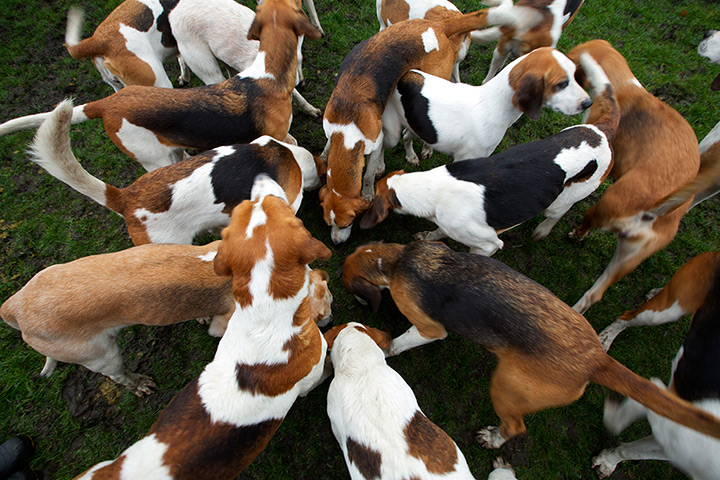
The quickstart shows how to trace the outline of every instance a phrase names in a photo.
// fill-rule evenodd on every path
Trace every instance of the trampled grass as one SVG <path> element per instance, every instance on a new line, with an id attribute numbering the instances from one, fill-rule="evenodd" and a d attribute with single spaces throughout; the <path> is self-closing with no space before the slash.
<path id="1" fill-rule="evenodd" d="M 102 460 L 113 458 L 145 433 L 166 403 L 212 359 L 217 341 L 206 334 L 205 327 L 192 322 L 164 328 L 132 327 L 120 339 L 128 366 L 157 379 L 158 391 L 142 400 L 80 367 L 61 364 L 52 378 L 36 378 L 45 359 L 27 346 L 17 331 L 0 325 L 0 441 L 20 431 L 35 436 L 39 447 L 32 464 L 48 478 L 70 478 Z M 494 452 L 484 450 L 472 440 L 474 429 L 498 423 L 489 401 L 489 380 L 495 364 L 493 356 L 453 334 L 448 339 L 407 352 L 388 361 L 413 388 L 425 413 L 457 441 L 477 478 L 486 478 L 496 455 L 512 462 L 520 479 L 594 478 L 590 460 L 602 449 L 649 434 L 647 423 L 639 423 L 615 439 L 602 426 L 602 406 L 607 390 L 592 384 L 578 402 L 525 417 L 529 433 Z M 696 47 L 706 30 L 720 27 L 720 10 L 714 0 L 674 1 L 587 0 L 558 45 L 564 52 L 581 42 L 595 38 L 607 39 L 626 57 L 637 78 L 648 89 L 677 109 L 703 138 L 717 122 L 720 94 L 708 88 L 720 68 L 697 55 Z M 89 255 L 120 250 L 131 246 L 121 218 L 77 193 L 29 162 L 25 151 L 33 132 L 23 132 L 0 138 L 0 301 L 4 301 L 42 268 Z M 0 121 L 50 109 L 64 97 L 73 96 L 79 104 L 111 94 L 90 63 L 71 59 L 63 47 L 66 11 L 72 3 L 86 8 L 85 37 L 120 1 L 77 1 L 2 0 L 0 24 Z M 572 305 L 604 270 L 615 248 L 614 236 L 595 231 L 581 244 L 568 241 L 567 232 L 578 224 L 583 212 L 599 197 L 598 193 L 573 208 L 544 242 L 536 243 L 529 237 L 539 218 L 501 235 L 506 245 L 495 257 L 542 284 Z M 247 479 L 347 479 L 347 471 L 325 412 L 326 383 L 297 402 L 263 454 L 238 478 Z M 599 332 L 626 309 L 638 307 L 649 289 L 664 285 L 681 264 L 701 252 L 718 249 L 720 203 L 714 198 L 694 209 L 683 219 L 677 239 L 609 289 L 601 303 L 591 308 L 586 317 Z M 355 231 L 347 244 L 332 246 L 318 206 L 317 193 L 309 192 L 299 214 L 312 233 L 331 247 L 334 257 L 318 265 L 331 274 L 336 324 L 354 320 L 389 329 L 395 337 L 410 326 L 387 296 L 376 316 L 355 301 L 334 275 L 345 256 L 366 241 L 409 242 L 414 233 L 432 226 L 427 222 L 395 215 L 372 231 Z M 305 41 L 305 98 L 322 108 L 329 98 L 340 62 L 355 44 L 378 31 L 374 3 L 367 0 L 315 1 L 326 35 L 318 41 Z M 641 375 L 668 380 L 670 364 L 687 330 L 687 319 L 675 325 L 627 330 L 615 341 L 610 354 Z M 71 128 L 73 150 L 90 172 L 115 186 L 129 185 L 143 171 L 109 141 L 99 122 L 91 121 Z M 499 149 L 550 135 L 581 120 L 544 111 L 539 122 L 521 118 L 508 132 Z M 321 121 L 296 111 L 291 131 L 302 145 L 319 155 L 325 142 Z M 614 478 L 675 479 L 684 476 L 664 462 L 631 462 L 620 466 Z M 461 69 L 462 80 L 478 85 L 485 76 L 493 46 L 473 45 Z M 387 170 L 407 169 L 401 146 L 386 154 Z M 455 2 L 463 12 L 479 8 L 476 2 L 465 0 Z M 436 155 L 423 170 L 448 160 Z"/>

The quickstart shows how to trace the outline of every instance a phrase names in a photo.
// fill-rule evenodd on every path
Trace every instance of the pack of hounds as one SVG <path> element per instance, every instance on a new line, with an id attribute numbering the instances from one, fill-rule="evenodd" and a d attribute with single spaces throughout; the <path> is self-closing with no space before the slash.
<path id="1" fill-rule="evenodd" d="M 585 41 L 565 54 L 554 48 L 584 0 L 491 0 L 479 11 L 463 14 L 448 0 L 377 0 L 378 33 L 356 45 L 342 62 L 324 112 L 311 105 L 295 88 L 303 79 L 301 45 L 323 34 L 313 0 L 263 0 L 254 11 L 232 0 L 124 0 L 86 39 L 81 38 L 83 11 L 69 10 L 65 44 L 71 57 L 91 60 L 114 94 L 79 106 L 66 98 L 52 111 L 8 120 L 0 126 L 0 135 L 37 127 L 28 158 L 57 179 L 123 217 L 134 248 L 100 254 L 45 268 L 0 306 L 0 317 L 46 360 L 41 376 L 51 375 L 58 362 L 75 363 L 106 376 L 142 397 L 157 387 L 151 377 L 127 370 L 115 337 L 127 325 L 169 325 L 193 319 L 208 323 L 210 335 L 221 337 L 213 360 L 170 401 L 146 435 L 113 459 L 93 466 L 76 478 L 235 478 L 261 453 L 295 401 L 330 377 L 326 409 L 351 479 L 473 479 L 460 447 L 423 413 L 411 388 L 385 359 L 455 333 L 498 356 L 489 398 L 501 424 L 478 429 L 474 437 L 484 448 L 495 449 L 526 431 L 524 415 L 576 401 L 592 381 L 627 398 L 605 401 L 604 423 L 616 435 L 639 418 L 648 418 L 652 435 L 599 453 L 592 461 L 600 477 L 609 476 L 624 459 L 666 459 L 694 479 L 720 479 L 720 375 L 713 367 L 720 366 L 720 252 L 695 256 L 641 308 L 627 312 L 599 335 L 582 315 L 615 283 L 673 240 L 685 212 L 720 191 L 720 123 L 699 144 L 692 128 L 677 111 L 644 89 L 618 50 L 605 40 Z M 572 308 L 546 288 L 490 257 L 504 246 L 499 234 L 541 214 L 545 217 L 531 235 L 541 241 L 573 205 L 592 194 L 608 176 L 613 180 L 569 236 L 581 241 L 593 227 L 617 234 L 616 252 L 606 269 Z M 308 265 L 333 253 L 296 218 L 305 191 L 316 189 L 333 244 L 347 242 L 356 219 L 360 229 L 371 229 L 395 213 L 430 219 L 438 229 L 417 234 L 412 244 L 368 243 L 344 259 L 341 282 L 361 303 L 378 312 L 384 289 L 413 326 L 398 337 L 355 321 L 321 330 L 332 322 L 329 274 Z M 690 331 L 673 362 L 670 385 L 638 376 L 606 353 L 615 337 L 627 327 L 671 322 L 692 314 Z M 100 118 L 111 141 L 148 171 L 128 187 L 114 187 L 86 171 L 71 150 L 70 125 Z M 538 121 L 545 106 L 566 116 L 586 112 L 582 122 L 543 139 L 493 153 L 509 128 L 523 115 Z M 314 155 L 290 136 L 293 99 L 306 114 L 320 116 L 327 141 L 323 154 Z M 498 41 L 483 85 L 461 83 L 459 65 L 473 44 Z M 409 163 L 417 168 L 437 150 L 454 161 L 429 170 L 385 172 L 384 151 L 402 140 Z M 162 64 L 173 57 L 180 61 L 180 85 L 194 73 L 206 85 L 175 90 Z M 698 45 L 698 54 L 720 65 L 720 32 L 709 31 Z M 489 479 L 515 479 L 512 466 L 498 457 Z M 222 228 L 221 239 L 201 246 L 192 244 L 198 234 Z M 440 241 L 447 236 L 470 251 L 456 252 Z M 424 143 L 419 157 L 412 145 L 417 138 Z M 237 73 L 225 79 L 222 64 Z M 720 91 L 720 74 L 710 87 Z"/>

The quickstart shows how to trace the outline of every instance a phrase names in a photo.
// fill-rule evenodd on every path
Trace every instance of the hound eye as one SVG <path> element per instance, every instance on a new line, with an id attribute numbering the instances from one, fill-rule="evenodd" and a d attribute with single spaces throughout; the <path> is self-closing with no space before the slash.
<path id="1" fill-rule="evenodd" d="M 569 81 L 567 80 L 564 81 L 559 83 L 554 86 L 553 89 L 554 91 L 558 91 L 567 88 L 569 84 Z"/>

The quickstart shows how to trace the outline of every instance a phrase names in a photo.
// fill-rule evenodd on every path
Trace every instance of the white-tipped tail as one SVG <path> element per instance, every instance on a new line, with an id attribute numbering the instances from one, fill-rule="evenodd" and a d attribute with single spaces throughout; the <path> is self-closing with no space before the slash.
<path id="1" fill-rule="evenodd" d="M 41 124 L 29 149 L 30 159 L 56 178 L 102 205 L 106 206 L 106 184 L 88 173 L 78 162 L 71 149 L 69 133 L 69 128 L 74 116 L 72 100 L 64 100 L 51 112 L 47 114 L 47 119 Z"/>
<path id="2" fill-rule="evenodd" d="M 603 69 L 589 53 L 583 53 L 580 58 L 580 62 L 590 85 L 591 85 L 593 91 L 590 93 L 594 96 L 601 94 L 610 83 L 609 79 Z"/>
<path id="3" fill-rule="evenodd" d="M 48 118 L 49 118 L 52 112 L 46 112 L 44 113 L 34 114 L 16 118 L 0 124 L 0 136 L 5 135 L 19 131 L 38 127 Z M 88 118 L 83 111 L 84 105 L 75 107 L 72 111 L 72 116 L 70 123 L 74 124 L 86 121 Z"/>
<path id="4" fill-rule="evenodd" d="M 69 9 L 67 17 L 67 23 L 65 39 L 66 45 L 71 47 L 80 43 L 81 39 L 81 32 L 84 16 L 83 10 L 74 6 Z"/>
<path id="5" fill-rule="evenodd" d="M 514 27 L 516 31 L 516 36 L 519 36 L 538 25 L 543 18 L 541 13 L 534 8 L 514 6 L 511 2 L 502 2 L 499 6 L 488 9 L 488 23 L 494 25 L 506 25 Z"/>

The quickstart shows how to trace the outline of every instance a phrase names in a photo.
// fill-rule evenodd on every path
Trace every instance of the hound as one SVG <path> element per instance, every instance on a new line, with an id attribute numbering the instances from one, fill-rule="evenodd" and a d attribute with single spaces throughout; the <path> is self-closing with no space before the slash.
<path id="1" fill-rule="evenodd" d="M 388 357 L 443 338 L 451 331 L 487 349 L 498 356 L 498 365 L 492 379 L 490 395 L 494 409 L 501 421 L 500 427 L 488 427 L 477 432 L 477 439 L 485 448 L 498 448 L 508 440 L 526 431 L 522 416 L 551 407 L 571 404 L 582 395 L 588 382 L 598 383 L 639 402 L 654 411 L 692 429 L 720 438 L 720 419 L 633 373 L 605 353 L 592 326 L 580 315 L 540 285 L 492 258 L 454 251 L 441 243 L 421 241 L 406 246 L 397 244 L 371 244 L 362 246 L 344 260 L 343 281 L 348 291 L 371 305 L 375 312 L 379 307 L 382 288 L 387 288 L 400 311 L 414 326 L 393 341 L 385 353 Z"/>

